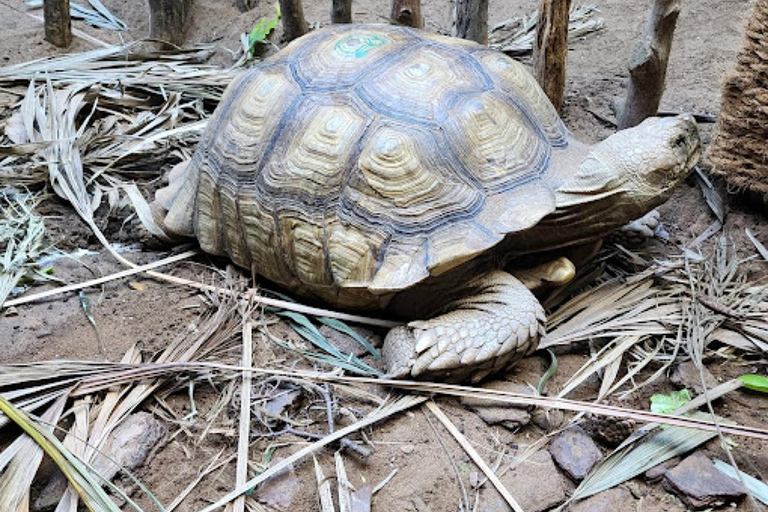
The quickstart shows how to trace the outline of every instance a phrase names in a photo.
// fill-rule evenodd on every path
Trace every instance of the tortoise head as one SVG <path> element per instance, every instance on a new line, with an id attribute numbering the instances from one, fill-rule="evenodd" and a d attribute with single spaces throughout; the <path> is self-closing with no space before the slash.
<path id="1" fill-rule="evenodd" d="M 637 196 L 637 200 L 666 194 L 683 179 L 687 177 L 699 160 L 701 148 L 698 128 L 692 116 L 687 114 L 674 117 L 661 118 L 657 117 L 649 118 L 636 127 L 624 130 L 607 139 L 603 144 L 607 144 L 617 173 L 625 175 L 633 186 L 632 194 Z M 603 149 L 595 146 L 595 150 Z"/>
<path id="2" fill-rule="evenodd" d="M 674 187 L 692 171 L 700 156 L 700 141 L 696 124 L 691 115 L 682 115 L 669 118 L 648 118 L 638 126 L 620 131 L 594 146 L 579 167 L 578 171 L 556 190 L 558 207 L 588 208 L 593 212 L 610 210 L 614 223 L 625 223 L 643 215 L 666 200 Z"/>

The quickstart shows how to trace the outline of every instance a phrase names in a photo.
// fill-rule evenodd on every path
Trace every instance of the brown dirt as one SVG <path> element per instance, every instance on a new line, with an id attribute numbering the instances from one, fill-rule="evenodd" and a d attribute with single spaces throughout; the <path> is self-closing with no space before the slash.
<path id="1" fill-rule="evenodd" d="M 140 292 L 122 280 L 88 292 L 97 324 L 96 329 L 86 320 L 76 295 L 19 307 L 17 315 L 0 315 L 0 363 L 55 359 L 105 359 L 117 361 L 134 342 L 151 352 L 158 351 L 181 332 L 194 327 L 204 303 L 189 290 L 136 277 L 146 288 Z M 457 510 L 462 496 L 456 471 L 465 484 L 475 466 L 441 426 L 418 409 L 366 432 L 376 449 L 371 459 L 362 463 L 351 457 L 348 469 L 353 484 L 376 484 L 394 469 L 400 471 L 374 499 L 373 510 L 419 510 L 413 499 L 420 498 L 435 512 Z M 751 3 L 746 1 L 702 0 L 684 3 L 673 47 L 662 110 L 718 113 L 721 82 L 741 45 L 744 20 Z M 607 28 L 572 44 L 568 64 L 568 80 L 564 116 L 567 125 L 582 139 L 594 143 L 615 130 L 596 116 L 610 117 L 613 99 L 625 95 L 626 60 L 650 3 L 627 0 L 603 0 L 598 4 Z M 181 435 L 166 446 L 138 476 L 167 505 L 222 446 L 237 445 L 233 432 L 224 431 L 203 439 Z M 249 13 L 239 13 L 231 0 L 197 0 L 189 41 L 215 42 L 219 48 L 214 60 L 222 66 L 233 62 L 229 51 L 239 48 L 239 34 L 250 29 L 259 18 L 272 13 L 272 5 L 265 1 Z M 514 434 L 500 427 L 490 427 L 453 400 L 441 400 L 441 406 L 484 457 L 491 462 L 505 448 L 502 467 L 542 434 L 533 426 Z M 0 64 L 7 65 L 62 52 L 44 41 L 40 22 L 27 16 L 20 2 L 0 3 Z M 655 250 L 672 254 L 707 228 L 714 220 L 692 181 L 682 187 L 662 210 L 671 241 Z M 53 200 L 46 207 L 51 242 L 64 250 L 99 247 L 86 228 L 66 206 Z M 736 196 L 728 197 L 730 211 L 725 231 L 748 255 L 755 252 L 743 232 L 748 226 L 760 241 L 768 246 L 768 224 Z M 74 283 L 120 269 L 104 252 L 82 258 L 82 263 L 61 259 L 56 265 L 55 275 Z M 754 425 L 768 420 L 768 405 L 757 395 L 742 394 L 722 405 L 722 412 L 737 422 Z M 132 28 L 120 36 L 127 41 L 144 37 L 148 31 L 148 16 L 143 2 L 103 0 L 106 6 Z M 179 510 L 196 511 L 232 487 L 235 469 L 231 466 L 203 482 Z M 636 480 L 627 485 L 648 511 L 683 511 L 686 507 L 661 489 Z M 768 447 L 763 443 L 740 439 L 738 453 L 752 472 L 768 476 Z M 315 477 L 307 463 L 297 470 L 303 488 L 291 506 L 294 511 L 318 510 Z M 425 0 L 423 7 L 427 29 L 448 31 L 451 1 Z M 533 0 L 491 2 L 490 24 L 530 12 L 538 2 Z M 386 3 L 358 0 L 353 9 L 355 21 L 379 22 L 388 9 Z M 583 352 L 560 356 L 560 369 L 549 389 L 556 389 L 588 358 Z M 536 356 L 524 362 L 506 378 L 523 382 L 535 382 L 542 371 L 544 361 Z M 330 1 L 305 0 L 305 14 L 310 23 L 329 24 Z M 724 380 L 744 372 L 745 368 L 734 363 L 713 365 L 711 371 Z M 647 408 L 649 394 L 674 389 L 664 381 L 648 388 L 631 405 Z M 79 21 L 75 26 L 104 41 L 118 42 L 119 34 L 88 28 Z M 213 404 L 214 391 L 201 389 L 197 407 L 203 415 Z M 127 255 L 137 262 L 153 261 L 166 254 L 147 250 Z M 207 272 L 199 264 L 179 265 L 174 271 L 191 277 Z M 497 510 L 498 496 L 488 491 L 477 510 Z M 304 441 L 285 437 L 277 455 L 287 455 Z M 128 242 L 132 233 L 120 232 L 120 223 L 111 223 L 110 239 Z M 595 382 L 581 390 L 576 398 L 593 399 L 599 385 Z M 184 415 L 190 407 L 183 395 L 169 402 Z M 71 51 L 90 50 L 92 44 L 75 38 Z M 330 450 L 319 457 L 328 474 L 333 464 Z M 262 442 L 251 451 L 256 462 L 270 442 Z M 704 142 L 710 141 L 711 125 L 702 125 Z M 755 264 L 755 276 L 765 277 L 765 265 Z M 720 453 L 716 442 L 707 446 L 714 453 Z M 12 96 L 2 95 L 0 103 L 12 102 Z M 105 350 L 99 355 L 99 336 Z M 210 263 L 203 256 L 197 262 Z"/>

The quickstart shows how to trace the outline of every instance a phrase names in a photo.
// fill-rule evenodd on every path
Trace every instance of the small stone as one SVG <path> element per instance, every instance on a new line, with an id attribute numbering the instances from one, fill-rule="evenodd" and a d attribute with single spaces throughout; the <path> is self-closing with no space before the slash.
<path id="1" fill-rule="evenodd" d="M 636 509 L 636 503 L 631 493 L 627 490 L 621 487 L 616 487 L 611 489 L 604 491 L 578 502 L 570 508 L 570 512 L 602 512 L 625 511 L 632 511 Z"/>
<path id="2" fill-rule="evenodd" d="M 701 509 L 719 506 L 741 499 L 745 494 L 745 490 L 740 483 L 730 478 L 718 470 L 707 456 L 700 452 L 696 452 L 685 459 L 678 465 L 665 473 L 664 482 L 665 487 L 679 496 L 686 504 L 695 509 Z"/>
<path id="3" fill-rule="evenodd" d="M 691 361 L 687 361 L 679 364 L 674 368 L 670 376 L 670 381 L 674 384 L 692 391 L 695 395 L 699 395 L 703 393 L 702 381 L 697 366 Z M 719 384 L 717 380 L 706 367 L 703 368 L 704 382 L 708 390 L 714 388 Z"/>
<path id="4" fill-rule="evenodd" d="M 413 453 L 415 449 L 414 445 L 410 444 L 408 444 L 401 446 L 400 449 L 403 453 L 408 454 L 409 454 Z"/>
<path id="5" fill-rule="evenodd" d="M 580 482 L 603 456 L 594 441 L 581 427 L 576 426 L 568 429 L 557 436 L 549 446 L 549 450 L 557 464 L 573 479 Z"/>
<path id="6" fill-rule="evenodd" d="M 146 291 L 146 285 L 142 283 L 133 281 L 128 283 L 128 286 L 133 290 L 141 292 Z"/>
<path id="7" fill-rule="evenodd" d="M 301 484 L 296 475 L 293 466 L 291 465 L 266 480 L 258 486 L 255 493 L 258 500 L 270 507 L 280 510 L 286 509 L 291 506 L 294 496 L 298 493 L 301 488 Z M 282 461 L 282 458 L 276 457 L 271 461 L 270 467 Z"/>
<path id="8" fill-rule="evenodd" d="M 469 396 L 460 398 L 461 403 L 476 413 L 487 425 L 500 425 L 511 430 L 515 430 L 529 423 L 531 419 L 528 410 L 530 406 L 516 405 L 477 398 Z M 507 381 L 492 381 L 480 386 L 485 389 L 509 392 L 530 396 L 535 396 L 535 392 L 528 385 Z"/>
<path id="9" fill-rule="evenodd" d="M 526 411 L 518 409 L 499 407 L 473 407 L 472 409 L 487 425 L 500 425 L 511 430 L 515 430 L 529 423 L 531 419 L 530 414 Z"/>
<path id="10" fill-rule="evenodd" d="M 525 512 L 540 512 L 551 508 L 563 502 L 566 497 L 563 479 L 557 470 L 550 454 L 545 450 L 540 450 L 519 465 L 502 476 L 501 481 Z M 495 510 L 507 512 L 512 509 L 499 497 L 498 501 L 493 504 Z"/>
<path id="11" fill-rule="evenodd" d="M 351 354 L 357 357 L 362 357 L 369 353 L 367 349 L 358 341 L 346 334 L 340 332 L 326 325 L 322 325 L 319 329 L 320 333 L 324 336 L 337 348 L 342 352 L 346 354 Z M 369 329 L 357 325 L 353 328 L 360 336 L 369 342 L 372 346 L 381 348 L 382 343 L 382 339 L 380 335 Z"/>
<path id="12" fill-rule="evenodd" d="M 118 425 L 109 436 L 104 446 L 101 450 L 105 457 L 97 456 L 94 461 L 93 468 L 102 478 L 109 480 L 119 471 L 120 467 L 132 470 L 146 463 L 150 457 L 161 445 L 167 433 L 166 427 L 151 414 L 146 412 L 138 412 L 129 416 Z"/>
<path id="13" fill-rule="evenodd" d="M 646 471 L 644 477 L 645 475 L 646 480 L 653 482 L 661 479 L 667 471 L 678 465 L 681 461 L 681 458 L 676 456 L 653 467 Z"/>
<path id="14" fill-rule="evenodd" d="M 62 472 L 57 469 L 51 476 L 43 490 L 33 504 L 31 510 L 34 512 L 42 512 L 52 510 L 57 506 L 69 484 L 68 480 Z"/>

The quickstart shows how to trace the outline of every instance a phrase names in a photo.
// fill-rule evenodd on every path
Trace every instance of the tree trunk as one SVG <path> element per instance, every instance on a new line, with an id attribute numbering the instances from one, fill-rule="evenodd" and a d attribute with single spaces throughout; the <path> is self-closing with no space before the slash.
<path id="1" fill-rule="evenodd" d="M 332 5 L 331 17 L 332 23 L 352 23 L 352 0 L 333 0 Z"/>
<path id="2" fill-rule="evenodd" d="M 70 12 L 70 0 L 44 0 L 44 17 L 45 39 L 56 46 L 65 48 L 70 46 L 72 39 L 71 21 Z"/>
<path id="3" fill-rule="evenodd" d="M 537 25 L 536 40 L 534 46 L 534 72 L 538 82 L 558 112 L 561 112 L 565 87 L 567 54 L 568 48 L 568 32 L 569 16 L 571 0 L 542 0 L 539 10 L 539 16 Z"/>
<path id="4" fill-rule="evenodd" d="M 656 114 L 663 94 L 668 60 L 675 28 L 680 9 L 680 0 L 655 0 L 650 14 L 647 20 L 640 40 L 636 43 L 629 60 L 630 79 L 628 89 L 627 98 L 620 113 L 619 128 L 623 129 L 637 125 L 646 118 Z"/>
<path id="5" fill-rule="evenodd" d="M 187 30 L 192 8 L 192 0 L 149 0 L 150 16 L 150 38 L 159 40 L 177 46 L 181 46 L 184 44 Z"/>
<path id="6" fill-rule="evenodd" d="M 420 0 L 392 0 L 391 7 L 390 21 L 394 24 L 404 25 L 416 28 L 423 28 L 423 19 L 421 13 L 421 9 Z"/>
<path id="7" fill-rule="evenodd" d="M 455 0 L 452 21 L 452 36 L 475 41 L 484 45 L 488 45 L 488 0 Z"/>
<path id="8" fill-rule="evenodd" d="M 289 42 L 304 35 L 309 31 L 307 23 L 304 17 L 303 8 L 301 0 L 279 0 L 283 22 L 284 36 L 284 41 Z"/>

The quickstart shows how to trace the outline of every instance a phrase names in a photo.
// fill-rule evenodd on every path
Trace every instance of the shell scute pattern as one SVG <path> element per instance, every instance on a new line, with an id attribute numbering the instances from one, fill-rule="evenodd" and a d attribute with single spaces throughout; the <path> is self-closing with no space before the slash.
<path id="1" fill-rule="evenodd" d="M 205 251 L 229 254 L 237 264 L 255 269 L 270 280 L 343 304 L 343 289 L 363 288 L 374 295 L 403 289 L 449 269 L 494 246 L 509 232 L 528 228 L 553 209 L 552 194 L 544 181 L 553 142 L 566 135 L 536 92 L 524 91 L 526 80 L 495 61 L 476 44 L 435 35 L 424 35 L 403 27 L 375 26 L 335 26 L 298 40 L 235 83 L 212 121 L 192 162 L 201 174 L 197 198 L 196 233 Z"/>

